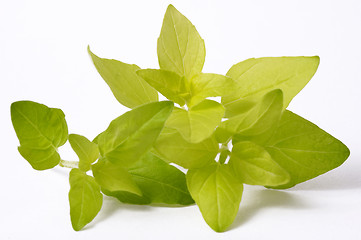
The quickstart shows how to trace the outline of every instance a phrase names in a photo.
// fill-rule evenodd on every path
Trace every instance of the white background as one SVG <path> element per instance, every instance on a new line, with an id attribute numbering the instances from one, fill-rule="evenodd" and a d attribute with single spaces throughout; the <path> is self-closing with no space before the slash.
<path id="1" fill-rule="evenodd" d="M 10 1 L 0 0 L 0 122 L 1 144 L 0 239 L 104 239 L 108 238 L 131 239 L 360 239 L 361 201 L 361 94 L 361 2 L 357 0 L 327 1 L 306 0 L 294 1 L 265 0 L 219 1 L 120 1 L 87 1 L 65 0 L 60 1 L 18 0 Z M 191 20 L 205 40 L 207 53 L 204 71 L 225 74 L 229 67 L 238 62 L 251 57 L 276 56 L 306 56 L 319 55 L 321 59 L 320 67 L 313 79 L 293 101 L 288 108 L 313 122 L 346 144 L 351 149 L 351 156 L 342 166 L 316 179 L 299 185 L 287 191 L 274 191 L 252 186 L 246 187 L 238 216 L 228 232 L 220 234 L 214 232 L 205 224 L 197 207 L 171 208 L 125 205 L 106 197 L 102 210 L 93 222 L 81 232 L 74 232 L 71 228 L 67 195 L 69 189 L 67 169 L 58 168 L 41 172 L 34 171 L 17 151 L 18 142 L 10 120 L 10 104 L 14 101 L 27 99 L 43 103 L 51 107 L 61 108 L 65 112 L 70 132 L 84 135 L 91 139 L 107 127 L 108 123 L 126 110 L 115 99 L 107 86 L 93 67 L 86 51 L 87 44 L 100 56 L 137 64 L 143 68 L 157 68 L 156 44 L 166 7 L 170 2 Z M 59 150 L 68 159 L 76 159 L 66 146 Z"/>

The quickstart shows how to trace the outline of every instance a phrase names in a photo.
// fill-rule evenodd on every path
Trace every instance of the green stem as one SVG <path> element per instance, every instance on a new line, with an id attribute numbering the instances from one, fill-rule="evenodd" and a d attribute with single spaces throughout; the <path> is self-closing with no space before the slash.
<path id="1" fill-rule="evenodd" d="M 63 160 L 61 159 L 59 163 L 59 166 L 69 168 L 78 168 L 78 162 L 76 161 L 69 161 Z"/>

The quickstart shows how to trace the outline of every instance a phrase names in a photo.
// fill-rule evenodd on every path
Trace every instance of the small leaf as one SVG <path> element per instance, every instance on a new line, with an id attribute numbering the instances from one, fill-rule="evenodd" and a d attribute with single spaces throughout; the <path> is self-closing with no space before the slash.
<path id="1" fill-rule="evenodd" d="M 88 46 L 88 52 L 91 57 L 94 64 L 97 70 L 106 83 L 107 83 L 117 100 L 126 107 L 133 108 L 146 103 L 158 101 L 158 94 L 156 90 L 152 88 L 149 84 L 136 74 L 136 71 L 140 69 L 137 65 L 132 64 L 128 64 L 112 59 L 100 58 L 91 52 Z"/>
<path id="2" fill-rule="evenodd" d="M 189 170 L 186 175 L 188 188 L 193 198 L 197 204 L 207 224 L 216 232 L 223 232 L 232 224 L 238 212 L 240 202 L 242 197 L 243 185 L 236 179 L 228 165 L 220 164 L 213 164 L 203 168 L 191 170 Z"/>
<path id="3" fill-rule="evenodd" d="M 100 210 L 102 205 L 103 199 L 103 195 L 101 194 L 99 185 L 95 181 L 93 177 L 87 175 L 83 172 L 78 169 L 72 169 L 69 176 L 70 186 L 69 196 L 70 210 L 71 219 L 72 225 L 74 230 L 78 231 L 93 220 Z"/>
<path id="4" fill-rule="evenodd" d="M 191 87 L 190 91 L 192 96 L 190 101 L 189 106 L 193 106 L 199 103 L 208 97 L 215 97 L 228 95 L 234 91 L 236 87 L 235 82 L 231 78 L 221 75 L 217 74 L 205 73 L 200 73 L 191 79 Z"/>
<path id="5" fill-rule="evenodd" d="M 97 160 L 99 156 L 99 152 L 98 147 L 95 143 L 91 142 L 86 138 L 83 136 L 75 134 L 70 134 L 69 137 L 69 142 L 72 148 L 75 152 L 79 158 L 79 169 L 85 172 L 91 169 L 91 164 Z"/>
<path id="6" fill-rule="evenodd" d="M 211 136 L 216 128 L 219 124 L 224 114 L 224 110 L 223 106 L 219 103 L 215 101 L 209 100 L 205 100 L 200 103 L 194 106 L 188 110 L 177 108 L 174 109 L 166 124 L 167 128 L 172 128 L 178 130 L 183 137 L 183 138 L 192 143 L 198 143 Z"/>
<path id="7" fill-rule="evenodd" d="M 11 106 L 11 118 L 15 131 L 20 143 L 20 147 L 18 149 L 20 153 L 31 165 L 35 170 L 43 170 L 52 168 L 59 164 L 60 160 L 60 156 L 57 152 L 57 148 L 65 144 L 68 136 L 68 129 L 64 113 L 59 109 L 51 108 L 39 103 L 28 101 L 19 101 L 13 103 Z"/>
<path id="8" fill-rule="evenodd" d="M 165 14 L 161 31 L 157 45 L 158 60 L 161 69 L 167 70 L 175 72 L 180 76 L 184 76 L 188 79 L 202 71 L 203 66 L 205 59 L 205 47 L 203 39 L 200 36 L 193 24 L 184 16 L 171 5 L 169 5 Z"/>
<path id="9" fill-rule="evenodd" d="M 284 100 L 283 108 L 286 109 L 290 102 L 309 81 L 315 73 L 319 64 L 319 59 L 318 55 L 313 57 L 278 57 L 252 58 L 239 63 L 232 66 L 226 75 L 230 77 L 236 81 L 238 88 L 236 93 L 223 98 L 222 101 L 226 109 L 231 108 L 233 104 L 236 104 L 238 99 L 250 96 L 261 96 L 274 89 L 281 89 L 284 94 Z"/>
<path id="10" fill-rule="evenodd" d="M 186 85 L 185 78 L 179 75 L 174 72 L 164 70 L 152 69 L 143 69 L 136 72 L 141 77 L 164 96 L 168 99 L 182 106 L 185 104 L 187 99 L 189 95 Z"/>
<path id="11" fill-rule="evenodd" d="M 238 179 L 243 183 L 252 185 L 271 186 L 276 186 L 288 183 L 290 179 L 289 174 L 281 167 L 276 163 L 265 149 L 251 142 L 239 142 L 233 146 L 230 160 L 229 164 L 234 170 Z"/>
<path id="12" fill-rule="evenodd" d="M 247 137 L 260 135 L 264 135 L 268 131 L 272 132 L 277 125 L 281 117 L 283 111 L 282 104 L 283 104 L 282 91 L 277 89 L 268 93 L 262 98 L 260 102 L 255 105 L 249 110 L 233 117 L 227 120 L 222 122 L 219 128 L 223 128 L 227 132 L 235 134 L 239 136 L 247 136 Z M 262 136 L 260 140 L 264 140 L 264 136 Z"/>
<path id="13" fill-rule="evenodd" d="M 350 153 L 348 148 L 343 143 L 321 129 L 312 123 L 289 111 L 285 111 L 282 117 L 279 125 L 272 137 L 268 142 L 264 144 L 265 148 L 276 162 L 291 175 L 291 180 L 289 183 L 276 187 L 284 189 L 288 188 L 331 170 L 341 165 L 348 157 Z"/>
<path id="14" fill-rule="evenodd" d="M 136 204 L 145 204 L 156 203 L 173 204 L 186 205 L 193 204 L 194 202 L 189 193 L 187 187 L 184 173 L 173 166 L 166 163 L 157 157 L 150 153 L 147 153 L 143 158 L 132 166 L 128 170 L 134 181 L 139 187 L 143 194 L 143 198 L 130 193 L 124 192 L 113 192 L 105 191 L 105 194 L 116 197 L 122 202 Z"/>
<path id="15" fill-rule="evenodd" d="M 161 102 L 156 102 L 143 105 L 126 113 L 112 121 L 107 129 L 97 137 L 97 141 L 101 156 L 106 158 L 113 163 L 126 168 L 142 157 L 146 152 L 152 148 L 153 144 L 162 130 L 165 123 L 172 111 L 173 107 L 173 103 L 168 101 Z"/>
<path id="16" fill-rule="evenodd" d="M 101 159 L 95 164 L 92 167 L 93 174 L 95 179 L 100 186 L 110 191 L 125 191 L 142 196 L 142 192 L 137 185 L 133 180 L 131 175 L 123 168 L 110 162 L 103 158 Z"/>
<path id="17" fill-rule="evenodd" d="M 219 148 L 218 144 L 213 136 L 202 141 L 198 143 L 190 143 L 181 136 L 177 130 L 166 128 L 164 128 L 161 134 L 158 138 L 154 146 L 154 150 L 159 157 L 168 162 L 174 163 L 187 169 L 199 168 L 212 162 L 216 156 Z"/>

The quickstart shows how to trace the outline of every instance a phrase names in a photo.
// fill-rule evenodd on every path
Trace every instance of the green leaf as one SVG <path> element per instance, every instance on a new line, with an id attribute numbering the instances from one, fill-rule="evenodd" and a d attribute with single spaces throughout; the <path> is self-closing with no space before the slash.
<path id="1" fill-rule="evenodd" d="M 70 134 L 69 137 L 69 142 L 72 148 L 75 152 L 79 158 L 79 169 L 85 172 L 91 169 L 91 164 L 97 160 L 99 156 L 99 152 L 98 147 L 95 143 L 91 142 L 85 137 L 80 135 L 74 134 Z"/>
<path id="2" fill-rule="evenodd" d="M 188 79 L 202 71 L 203 66 L 205 59 L 205 47 L 203 39 L 200 36 L 193 24 L 184 16 L 171 5 L 169 5 L 165 14 L 161 31 L 157 45 L 158 60 L 161 69 L 167 70 L 175 72 L 180 76 L 184 76 Z"/>
<path id="3" fill-rule="evenodd" d="M 224 104 L 225 108 L 225 118 L 230 118 L 245 113 L 251 109 L 260 101 L 261 101 L 261 98 L 259 97 L 249 96 L 251 97 L 241 98 L 228 103 L 225 103 L 225 98 L 222 98 L 222 104 Z"/>
<path id="4" fill-rule="evenodd" d="M 228 131 L 220 126 L 218 127 L 217 127 L 214 134 L 216 139 L 218 143 L 228 143 L 231 139 L 234 134 L 235 133 L 233 133 L 229 131 Z"/>
<path id="5" fill-rule="evenodd" d="M 20 143 L 20 147 L 18 149 L 20 153 L 31 165 L 35 170 L 43 170 L 52 168 L 59 164 L 60 160 L 60 156 L 57 152 L 57 148 L 65 144 L 68 136 L 68 129 L 64 113 L 59 109 L 51 108 L 39 103 L 28 101 L 19 101 L 13 103 L 11 106 L 11 118 L 15 131 Z"/>
<path id="6" fill-rule="evenodd" d="M 142 196 L 142 192 L 137 185 L 133 180 L 131 175 L 125 169 L 118 165 L 112 163 L 103 158 L 101 159 L 95 164 L 92 167 L 93 174 L 95 179 L 100 186 L 110 191 L 125 191 Z"/>
<path id="7" fill-rule="evenodd" d="M 191 170 L 189 170 L 186 176 L 188 188 L 193 198 L 197 204 L 207 224 L 214 230 L 218 232 L 223 232 L 232 224 L 238 212 L 240 202 L 242 197 L 243 185 L 236 179 L 228 165 L 220 164 L 213 164 L 203 168 Z"/>
<path id="8" fill-rule="evenodd" d="M 146 152 L 152 148 L 153 144 L 162 130 L 165 123 L 172 111 L 173 107 L 173 103 L 168 101 L 163 101 L 161 102 L 156 102 L 143 105 L 126 113 L 112 121 L 107 129 L 97 137 L 97 141 L 101 156 L 106 158 L 113 163 L 125 168 L 131 165 L 142 157 Z"/>
<path id="9" fill-rule="evenodd" d="M 191 94 L 192 96 L 190 101 L 189 106 L 193 106 L 199 103 L 208 97 L 213 97 L 229 95 L 231 92 L 235 90 L 236 86 L 235 82 L 231 78 L 221 75 L 217 74 L 205 73 L 200 73 L 192 78 L 190 82 L 191 82 L 190 87 Z"/>
<path id="10" fill-rule="evenodd" d="M 166 124 L 167 128 L 172 128 L 178 130 L 183 137 L 183 138 L 192 143 L 198 143 L 211 136 L 216 128 L 220 123 L 224 114 L 224 110 L 223 106 L 219 103 L 215 101 L 209 100 L 205 100 L 200 103 L 194 106 L 188 110 L 178 108 L 174 108 L 174 109 Z"/>
<path id="11" fill-rule="evenodd" d="M 269 153 L 262 147 L 255 144 L 251 142 L 239 142 L 233 146 L 230 160 L 229 164 L 234 170 L 238 179 L 243 183 L 252 185 L 271 186 L 276 186 L 288 183 L 290 179 L 289 174 L 273 160 Z"/>
<path id="12" fill-rule="evenodd" d="M 157 156 L 168 162 L 174 163 L 187 169 L 199 168 L 211 163 L 217 155 L 219 148 L 218 144 L 213 135 L 199 143 L 191 143 L 187 141 L 181 136 L 177 130 L 171 129 L 165 127 L 160 135 L 157 140 L 154 146 L 154 150 Z"/>
<path id="13" fill-rule="evenodd" d="M 271 139 L 265 144 L 265 148 L 277 163 L 290 174 L 291 178 L 290 182 L 286 184 L 276 187 L 284 189 L 288 188 L 331 170 L 341 165 L 348 157 L 350 153 L 348 149 L 343 143 L 321 129 L 314 124 L 289 111 L 285 111 L 281 119 L 279 126 L 276 130 Z"/>
<path id="14" fill-rule="evenodd" d="M 160 203 L 169 204 L 186 205 L 193 204 L 194 202 L 189 193 L 187 187 L 184 173 L 150 153 L 148 153 L 139 161 L 128 170 L 134 181 L 139 187 L 143 193 L 143 197 L 137 196 L 134 194 L 119 191 L 115 192 L 105 191 L 105 194 L 116 197 L 122 202 L 136 204 L 141 204 Z"/>
<path id="15" fill-rule="evenodd" d="M 234 65 L 231 68 L 227 73 L 227 75 L 235 80 L 238 85 L 237 94 L 233 94 L 221 99 L 226 109 L 232 108 L 232 105 L 237 104 L 238 99 L 250 96 L 261 96 L 274 89 L 282 89 L 284 96 L 283 100 L 284 102 L 283 106 L 284 110 L 288 106 L 290 102 L 309 81 L 315 73 L 319 64 L 319 56 L 315 56 L 311 57 L 276 57 L 254 58 L 249 59 Z"/>
<path id="16" fill-rule="evenodd" d="M 88 46 L 88 52 L 91 57 L 94 64 L 97 70 L 101 76 L 108 85 L 116 98 L 120 103 L 127 107 L 132 108 L 151 102 L 158 101 L 158 94 L 156 90 L 152 88 L 149 84 L 136 74 L 136 71 L 140 69 L 137 65 L 132 64 L 128 64 L 112 59 L 100 58 L 91 52 Z"/>
<path id="17" fill-rule="evenodd" d="M 69 197 L 70 209 L 70 213 L 72 225 L 74 230 L 78 231 L 93 220 L 100 210 L 102 205 L 103 199 L 103 195 L 101 194 L 99 185 L 95 181 L 93 177 L 87 175 L 83 172 L 78 169 L 72 169 L 69 176 L 70 186 Z"/>
<path id="18" fill-rule="evenodd" d="M 143 69 L 136 72 L 141 77 L 164 96 L 168 99 L 182 106 L 184 105 L 189 97 L 189 93 L 186 86 L 185 78 L 179 75 L 174 72 L 170 71 L 155 69 Z"/>
<path id="19" fill-rule="evenodd" d="M 222 122 L 219 128 L 221 128 L 233 135 L 236 134 L 239 136 L 252 136 L 263 135 L 260 140 L 264 140 L 264 134 L 267 132 L 273 132 L 279 121 L 281 117 L 283 110 L 283 95 L 281 89 L 276 89 L 268 93 L 262 98 L 260 102 L 255 105 L 249 110 L 233 117 L 227 120 Z M 221 133 L 217 133 L 218 135 Z"/>

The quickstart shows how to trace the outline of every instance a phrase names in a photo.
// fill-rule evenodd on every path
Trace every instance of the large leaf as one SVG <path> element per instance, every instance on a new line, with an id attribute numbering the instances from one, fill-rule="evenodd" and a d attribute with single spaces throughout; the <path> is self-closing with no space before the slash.
<path id="1" fill-rule="evenodd" d="M 225 231 L 233 222 L 238 212 L 240 202 L 242 197 L 243 185 L 236 179 L 228 165 L 218 164 L 213 164 L 200 169 L 189 170 L 186 177 L 188 188 L 193 198 L 197 204 L 207 224 L 214 230 L 218 232 Z"/>
<path id="2" fill-rule="evenodd" d="M 20 143 L 20 147 L 18 149 L 20 153 L 31 165 L 35 170 L 43 170 L 52 168 L 60 163 L 60 157 L 56 149 L 66 143 L 68 135 L 68 130 L 64 113 L 59 109 L 51 108 L 39 103 L 28 101 L 19 101 L 13 103 L 11 106 L 11 119 L 16 133 Z"/>
<path id="3" fill-rule="evenodd" d="M 170 71 L 155 69 L 143 69 L 137 71 L 137 74 L 143 78 L 146 81 L 153 87 L 163 95 L 170 100 L 173 101 L 181 106 L 183 106 L 186 102 L 189 97 L 190 93 L 187 89 L 185 79 L 184 77 L 179 75 L 174 72 Z"/>
<path id="4" fill-rule="evenodd" d="M 243 183 L 253 185 L 272 186 L 276 186 L 288 183 L 290 179 L 289 174 L 275 162 L 267 151 L 262 147 L 255 144 L 251 142 L 239 142 L 233 146 L 230 161 L 229 159 L 229 164 L 234 170 L 238 179 Z"/>
<path id="5" fill-rule="evenodd" d="M 175 72 L 181 76 L 185 76 L 188 79 L 202 71 L 203 66 L 205 59 L 205 47 L 203 39 L 201 38 L 196 29 L 188 19 L 179 12 L 171 5 L 169 5 L 165 14 L 161 31 L 157 45 L 158 60 L 161 69 L 167 70 Z"/>
<path id="6" fill-rule="evenodd" d="M 168 101 L 161 102 L 156 102 L 143 105 L 126 113 L 112 121 L 107 129 L 97 137 L 97 141 L 101 156 L 118 165 L 125 168 L 131 165 L 146 153 L 150 149 L 160 133 L 173 108 L 173 103 Z"/>
<path id="7" fill-rule="evenodd" d="M 279 126 L 270 140 L 265 144 L 265 148 L 277 163 L 290 174 L 291 178 L 289 183 L 276 187 L 278 188 L 288 188 L 324 173 L 341 165 L 348 157 L 350 153 L 348 149 L 343 143 L 321 129 L 312 123 L 289 111 L 285 111 L 281 119 Z"/>
<path id="8" fill-rule="evenodd" d="M 217 155 L 219 148 L 218 144 L 213 135 L 199 143 L 191 143 L 187 141 L 181 136 L 177 130 L 166 128 L 164 128 L 161 134 L 158 138 L 154 146 L 154 149 L 157 155 L 167 162 L 171 162 L 183 167 L 187 169 L 199 168 L 211 163 Z"/>
<path id="9" fill-rule="evenodd" d="M 205 100 L 200 103 L 194 106 L 188 110 L 177 108 L 174 109 L 166 124 L 167 128 L 172 128 L 178 130 L 181 135 L 188 141 L 192 143 L 198 143 L 211 136 L 216 128 L 220 123 L 224 114 L 224 110 L 223 106 L 219 103 L 215 101 L 209 100 Z"/>
<path id="10" fill-rule="evenodd" d="M 101 194 L 99 185 L 95 181 L 93 177 L 87 175 L 83 172 L 78 169 L 71 169 L 69 177 L 70 187 L 69 196 L 70 210 L 71 222 L 74 230 L 79 231 L 86 225 L 93 220 L 100 210 L 102 205 L 103 199 L 103 195 Z"/>
<path id="11" fill-rule="evenodd" d="M 131 175 L 129 174 L 127 170 L 118 165 L 114 164 L 107 160 L 103 158 L 98 161 L 97 163 L 92 166 L 92 171 L 95 179 L 100 186 L 110 191 L 126 191 L 141 196 L 142 192 L 137 185 L 133 180 Z"/>
<path id="12" fill-rule="evenodd" d="M 86 138 L 83 136 L 75 134 L 70 134 L 69 137 L 69 142 L 72 148 L 75 152 L 79 158 L 79 169 L 86 172 L 86 171 L 90 170 L 91 166 L 91 164 L 97 160 L 99 156 L 99 152 L 98 147 L 95 143 L 91 142 Z"/>
<path id="13" fill-rule="evenodd" d="M 217 74 L 205 73 L 200 73 L 192 78 L 190 82 L 190 86 L 191 98 L 189 106 L 193 106 L 199 103 L 208 97 L 215 97 L 228 95 L 235 90 L 236 86 L 235 82 L 231 78 L 221 75 Z"/>
<path id="14" fill-rule="evenodd" d="M 282 92 L 279 88 L 268 93 L 255 105 L 247 111 L 241 110 L 241 113 L 222 122 L 217 130 L 218 137 L 221 131 L 224 135 L 227 131 L 229 135 L 233 135 L 237 134 L 239 138 L 243 136 L 251 137 L 251 136 L 255 138 L 257 136 L 262 135 L 262 137 L 258 137 L 262 140 L 267 139 L 263 136 L 268 132 L 271 134 L 274 129 L 277 125 L 281 117 L 283 110 L 283 98 Z"/>
<path id="15" fill-rule="evenodd" d="M 128 64 L 112 59 L 100 58 L 91 52 L 88 46 L 88 52 L 91 57 L 94 64 L 97 70 L 101 76 L 108 85 L 116 98 L 120 103 L 127 107 L 132 108 L 151 102 L 158 101 L 158 94 L 156 90 L 149 85 L 149 84 L 136 74 L 136 71 L 140 69 L 137 65 L 132 64 Z"/>
<path id="16" fill-rule="evenodd" d="M 193 204 L 194 202 L 189 193 L 187 187 L 184 173 L 150 153 L 148 153 L 139 161 L 134 165 L 128 169 L 129 173 L 134 181 L 139 187 L 143 194 L 142 197 L 128 192 L 118 191 L 110 192 L 112 191 L 102 190 L 105 194 L 116 197 L 122 202 L 136 204 L 143 204 L 158 203 L 171 204 L 186 205 Z"/>
<path id="17" fill-rule="evenodd" d="M 313 57 L 278 57 L 252 58 L 239 63 L 232 66 L 227 75 L 235 80 L 238 84 L 238 88 L 236 93 L 223 98 L 222 102 L 227 109 L 238 103 L 240 98 L 245 98 L 249 96 L 261 96 L 270 91 L 277 88 L 282 90 L 284 94 L 283 105 L 284 109 L 288 106 L 290 102 L 309 81 L 315 73 L 319 64 L 319 59 L 318 55 Z"/>

